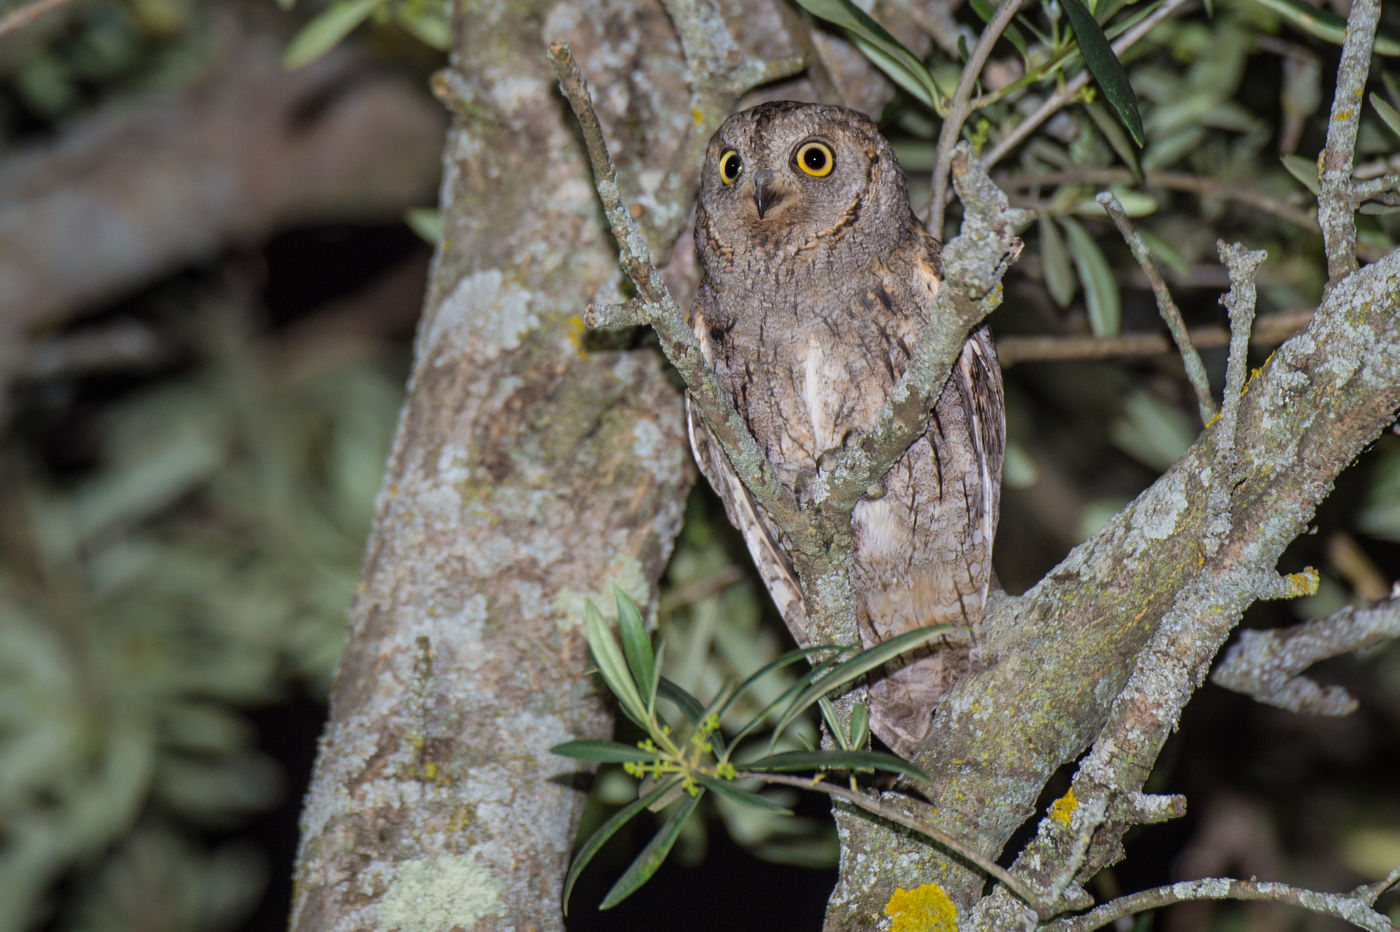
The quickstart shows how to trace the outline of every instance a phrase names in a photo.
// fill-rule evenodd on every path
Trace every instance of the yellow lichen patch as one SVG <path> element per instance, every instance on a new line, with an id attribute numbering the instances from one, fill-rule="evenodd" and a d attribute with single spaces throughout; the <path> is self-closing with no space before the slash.
<path id="1" fill-rule="evenodd" d="M 691 113 L 695 125 L 700 126 L 703 122 L 703 114 L 701 110 L 697 108 L 692 108 Z"/>
<path id="2" fill-rule="evenodd" d="M 1284 598 L 1296 598 L 1315 595 L 1319 584 L 1319 573 L 1314 567 L 1306 567 L 1302 572 L 1289 574 L 1285 578 L 1287 588 Z"/>
<path id="3" fill-rule="evenodd" d="M 1073 813 L 1077 810 L 1078 802 L 1072 788 L 1067 793 L 1052 804 L 1049 811 L 1049 815 L 1052 820 L 1064 826 L 1069 827 Z"/>
<path id="4" fill-rule="evenodd" d="M 896 889 L 885 905 L 885 915 L 892 918 L 891 932 L 956 932 L 957 926 L 956 908 L 946 894 L 937 884 L 929 883 L 910 890 Z"/>
<path id="5" fill-rule="evenodd" d="M 566 322 L 568 339 L 578 351 L 581 358 L 583 354 L 582 337 L 586 329 L 585 323 L 580 315 L 572 315 L 568 317 Z"/>

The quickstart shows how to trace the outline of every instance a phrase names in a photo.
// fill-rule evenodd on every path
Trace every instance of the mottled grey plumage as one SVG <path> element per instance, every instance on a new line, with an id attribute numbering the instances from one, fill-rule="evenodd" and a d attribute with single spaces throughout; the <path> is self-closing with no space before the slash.
<path id="1" fill-rule="evenodd" d="M 843 108 L 777 101 L 732 115 L 719 127 L 707 151 L 694 237 L 704 273 L 691 316 L 705 356 L 785 483 L 794 488 L 853 431 L 866 432 L 908 361 L 941 280 L 940 245 L 923 228 L 909 206 L 905 179 L 888 144 L 866 116 Z M 862 642 L 867 647 L 910 629 L 935 623 L 979 624 L 991 579 L 990 551 L 997 521 L 1004 432 L 1002 383 L 991 341 L 983 327 L 971 335 L 934 409 L 926 435 L 914 443 L 884 478 L 885 495 L 857 504 L 853 516 L 855 559 L 852 569 Z M 783 543 L 745 491 L 723 453 L 692 409 L 689 429 L 697 460 L 747 543 L 763 578 L 796 640 L 807 643 L 803 598 Z M 967 668 L 967 650 L 940 644 L 873 682 L 870 695 L 873 732 L 900 754 L 910 755 L 926 731 L 935 702 Z"/>

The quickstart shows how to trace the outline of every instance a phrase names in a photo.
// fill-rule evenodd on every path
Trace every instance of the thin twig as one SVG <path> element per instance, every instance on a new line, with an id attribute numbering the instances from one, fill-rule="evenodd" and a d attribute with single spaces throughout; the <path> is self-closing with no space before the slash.
<path id="1" fill-rule="evenodd" d="M 1267 901 L 1292 905 L 1349 922 L 1358 927 L 1376 932 L 1392 932 L 1393 928 L 1388 919 L 1350 894 L 1326 893 L 1275 882 L 1213 878 L 1178 883 L 1139 892 L 1110 901 L 1082 915 L 1060 919 L 1044 927 L 1045 932 L 1090 932 L 1104 927 L 1123 917 L 1180 902 L 1205 900 Z"/>
<path id="2" fill-rule="evenodd" d="M 969 111 L 969 101 L 994 46 L 1020 8 L 1022 0 L 1003 0 L 985 27 L 964 68 L 941 127 L 932 179 L 932 192 L 927 211 L 926 229 L 941 240 L 944 214 L 948 198 L 948 184 L 954 149 Z"/>
<path id="3" fill-rule="evenodd" d="M 1150 283 L 1159 311 L 1171 334 L 1181 355 L 1187 376 L 1197 396 L 1199 413 L 1203 424 L 1209 422 L 1217 411 L 1210 393 L 1209 379 L 1199 355 L 1191 342 L 1185 323 L 1146 245 L 1132 224 L 1118 199 L 1106 190 L 1096 196 L 1096 200 L 1110 215 Z"/>
<path id="4" fill-rule="evenodd" d="M 33 20 L 66 4 L 71 0 L 35 0 L 35 2 L 14 11 L 0 19 L 0 37 L 26 26 Z"/>
<path id="5" fill-rule="evenodd" d="M 1109 167 L 1078 167 L 1062 170 L 999 176 L 997 181 L 1004 189 L 1013 190 L 1069 184 L 1104 185 L 1128 184 L 1179 190 L 1241 203 L 1311 230 L 1316 227 L 1316 211 L 1299 209 L 1248 185 L 1227 183 L 1217 179 L 1180 172 L 1147 172 L 1140 181 L 1129 169 Z"/>
<path id="6" fill-rule="evenodd" d="M 1365 201 L 1377 198 L 1400 187 L 1400 173 L 1391 172 L 1384 175 L 1370 179 L 1366 181 L 1353 183 L 1352 190 L 1354 202 L 1359 204 Z"/>
<path id="7" fill-rule="evenodd" d="M 1221 240 L 1218 247 L 1221 259 L 1227 265 L 1232 287 L 1222 301 L 1228 309 L 1231 333 L 1226 381 L 1218 423 L 1214 462 L 1207 497 L 1207 519 L 1203 545 L 1207 555 L 1214 556 L 1229 533 L 1231 520 L 1230 501 L 1236 470 L 1236 427 L 1248 369 L 1248 345 L 1256 304 L 1255 273 L 1267 254 L 1263 251 L 1248 251 L 1239 244 L 1227 245 Z"/>
<path id="8" fill-rule="evenodd" d="M 1038 911 L 1044 907 L 1033 891 L 990 859 L 950 835 L 874 798 L 821 779 L 796 777 L 784 774 L 739 771 L 734 774 L 734 779 L 751 779 L 821 792 L 931 839 L 951 851 L 1003 885 L 1029 906 Z"/>
<path id="9" fill-rule="evenodd" d="M 684 380 L 696 405 L 732 462 L 734 469 L 761 507 L 783 528 L 798 528 L 804 523 L 794 496 L 784 486 L 702 356 L 694 334 L 651 261 L 645 239 L 620 195 L 615 170 L 585 81 L 568 45 L 555 41 L 549 46 L 549 55 L 561 89 L 573 109 L 585 141 L 596 188 L 618 248 L 620 268 L 635 285 L 640 300 L 609 307 L 609 325 L 621 325 L 621 313 L 629 308 L 639 316 L 632 323 L 652 325 L 657 334 L 662 350 Z"/>
<path id="10" fill-rule="evenodd" d="M 984 155 L 984 164 L 988 169 L 1021 143 L 1034 130 L 1071 101 L 1091 78 L 1086 68 L 1045 99 L 1037 109 L 1023 120 Z M 1174 12 L 1189 0 L 1165 0 L 1162 5 L 1122 34 L 1112 45 L 1113 53 L 1119 57 L 1159 22 Z"/>
<path id="11" fill-rule="evenodd" d="M 1350 714 L 1357 708 L 1356 700 L 1338 685 L 1322 686 L 1300 673 L 1317 662 L 1400 637 L 1400 598 L 1393 598 L 1369 608 L 1348 607 L 1328 617 L 1281 630 L 1244 630 L 1210 676 L 1216 685 L 1252 696 L 1258 701 L 1294 712 L 1334 716 Z"/>
<path id="12" fill-rule="evenodd" d="M 1364 90 L 1368 77 L 1373 44 L 1380 13 L 1380 0 L 1354 0 L 1349 14 L 1328 126 L 1326 142 L 1318 161 L 1320 191 L 1318 197 L 1318 223 L 1322 231 L 1330 281 L 1336 281 L 1357 268 L 1355 212 L 1357 204 L 1353 190 L 1352 172 Z"/>
<path id="13" fill-rule="evenodd" d="M 1003 368 L 1030 362 L 1090 360 L 1157 355 L 1174 351 L 1174 344 L 1168 336 L 1158 333 L 1130 333 L 1109 337 L 1081 336 L 1007 336 L 997 339 L 997 353 Z M 1251 332 L 1251 345 L 1275 345 L 1287 339 L 1312 320 L 1312 309 L 1268 314 L 1258 318 Z M 1225 327 L 1212 326 L 1189 329 L 1188 337 L 1193 346 L 1204 349 L 1226 346 L 1230 340 L 1230 333 Z"/>

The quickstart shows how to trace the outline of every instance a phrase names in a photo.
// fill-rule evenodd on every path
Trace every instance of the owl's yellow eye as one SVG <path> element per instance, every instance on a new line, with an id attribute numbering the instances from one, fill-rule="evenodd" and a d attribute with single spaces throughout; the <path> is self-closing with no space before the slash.
<path id="1" fill-rule="evenodd" d="M 834 155 L 830 147 L 819 141 L 810 141 L 801 145 L 794 154 L 794 160 L 796 164 L 805 174 L 820 178 L 829 175 L 834 167 Z"/>
<path id="2" fill-rule="evenodd" d="M 720 179 L 724 185 L 730 185 L 738 178 L 743 169 L 742 161 L 736 150 L 728 149 L 721 154 L 718 165 Z"/>

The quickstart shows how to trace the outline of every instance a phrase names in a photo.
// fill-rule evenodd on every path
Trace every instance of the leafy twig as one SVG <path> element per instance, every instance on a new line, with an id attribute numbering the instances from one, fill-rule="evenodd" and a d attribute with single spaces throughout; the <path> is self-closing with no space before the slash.
<path id="1" fill-rule="evenodd" d="M 1380 14 L 1380 0 L 1354 0 L 1349 14 L 1325 144 L 1318 161 L 1318 175 L 1321 189 L 1318 198 L 1318 223 L 1322 230 L 1330 280 L 1334 281 L 1357 268 L 1355 212 L 1358 205 L 1352 177 L 1356 141 L 1362 107 L 1363 93 L 1369 72 L 1372 49 Z"/>
<path id="2" fill-rule="evenodd" d="M 1045 99 L 1039 107 L 1023 120 L 984 155 L 983 162 L 988 169 L 1003 158 L 1051 116 L 1072 101 L 1090 79 L 1090 72 L 1085 69 Z M 1115 55 L 1120 56 L 1147 33 L 1151 28 L 1185 4 L 1189 0 L 1165 0 L 1160 6 L 1117 38 L 1111 47 Z"/>
<path id="3" fill-rule="evenodd" d="M 1400 639 L 1400 598 L 1394 597 L 1369 608 L 1348 607 L 1324 619 L 1313 620 L 1285 630 L 1243 630 L 1210 677 L 1219 686 L 1249 695 L 1259 701 L 1294 712 L 1334 716 L 1350 714 L 1357 708 L 1356 700 L 1338 685 L 1323 686 L 1300 673 L 1321 660 L 1365 648 L 1389 639 Z"/>
<path id="4" fill-rule="evenodd" d="M 1160 312 L 1178 348 L 1189 380 L 1196 394 L 1202 423 L 1208 423 L 1217 411 L 1210 393 L 1209 379 L 1199 355 L 1192 344 L 1183 319 L 1146 245 L 1132 224 L 1118 199 L 1106 190 L 1097 195 L 1096 200 L 1106 210 L 1117 226 L 1150 283 Z"/>
<path id="5" fill-rule="evenodd" d="M 1003 0 L 984 29 L 963 70 L 958 84 L 950 101 L 941 127 L 932 179 L 932 191 L 927 212 L 926 228 L 936 237 L 941 238 L 944 214 L 948 196 L 948 181 L 955 147 L 970 109 L 969 102 L 980 77 L 983 68 L 995 44 L 1021 7 L 1023 0 Z"/>

